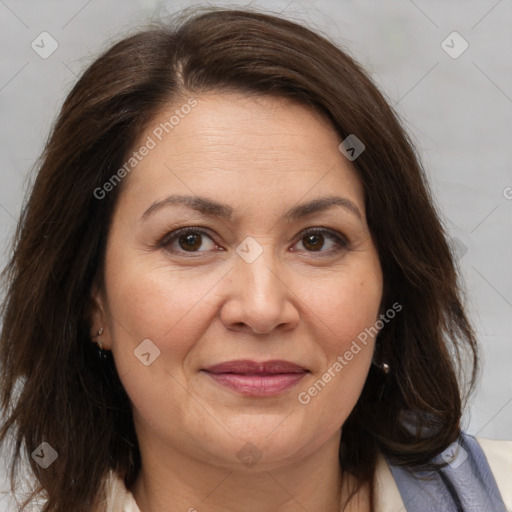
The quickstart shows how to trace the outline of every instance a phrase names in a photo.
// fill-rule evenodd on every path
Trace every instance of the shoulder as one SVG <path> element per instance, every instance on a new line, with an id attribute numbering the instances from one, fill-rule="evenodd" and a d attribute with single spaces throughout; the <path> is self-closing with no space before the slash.
<path id="1" fill-rule="evenodd" d="M 140 512 L 140 511 L 130 491 L 126 489 L 124 482 L 121 478 L 112 471 L 110 471 L 105 480 L 104 487 L 104 502 L 97 510 L 97 512 Z"/>
<path id="2" fill-rule="evenodd" d="M 378 451 L 374 480 L 374 486 L 375 512 L 395 512 L 404 511 L 405 507 L 404 503 L 389 466 L 382 452 Z"/>
<path id="3" fill-rule="evenodd" d="M 451 445 L 433 460 L 449 462 L 449 466 L 431 474 L 432 481 L 419 483 L 416 478 L 427 473 L 421 472 L 414 475 L 404 468 L 393 466 L 381 452 L 378 453 L 374 484 L 375 498 L 375 512 L 396 512 L 405 510 L 405 504 L 413 510 L 423 510 L 423 506 L 430 510 L 435 508 L 427 508 L 439 498 L 446 508 L 450 502 L 449 495 L 454 492 L 461 499 L 471 502 L 477 498 L 486 501 L 485 494 L 494 496 L 491 501 L 495 504 L 503 502 L 508 510 L 512 510 L 512 441 L 500 441 L 474 437 L 462 432 L 459 441 Z M 502 500 L 493 494 L 492 489 L 497 487 Z M 446 481 L 451 483 L 445 490 Z M 464 463 L 469 456 L 469 464 Z M 467 450 L 459 450 L 462 446 Z M 420 499 L 422 493 L 426 494 Z"/>
<path id="4" fill-rule="evenodd" d="M 501 495 L 504 502 L 507 507 L 512 508 L 512 441 L 496 440 L 476 437 L 475 438 L 482 449 L 492 472 Z"/>

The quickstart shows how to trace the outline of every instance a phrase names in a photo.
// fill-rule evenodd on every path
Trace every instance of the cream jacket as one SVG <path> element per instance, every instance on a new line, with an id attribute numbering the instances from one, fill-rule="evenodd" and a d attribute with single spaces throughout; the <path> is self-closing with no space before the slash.
<path id="1" fill-rule="evenodd" d="M 505 505 L 512 511 L 512 441 L 500 441 L 476 438 L 483 450 L 495 479 Z M 407 512 L 391 472 L 383 455 L 379 453 L 376 471 L 376 486 L 375 490 L 376 502 L 375 512 Z M 107 502 L 105 512 L 141 512 L 136 503 L 133 496 L 125 487 L 123 482 L 111 472 L 106 484 L 107 492 Z"/>

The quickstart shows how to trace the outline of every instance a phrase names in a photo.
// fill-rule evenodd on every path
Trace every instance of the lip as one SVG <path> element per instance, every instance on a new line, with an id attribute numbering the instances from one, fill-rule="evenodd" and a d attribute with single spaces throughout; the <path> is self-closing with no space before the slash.
<path id="1" fill-rule="evenodd" d="M 257 362 L 250 360 L 233 360 L 214 365 L 204 369 L 206 371 L 217 374 L 222 373 L 231 373 L 251 375 L 280 374 L 299 373 L 308 371 L 308 369 L 297 364 L 284 360 L 270 360 L 261 362 Z"/>
<path id="2" fill-rule="evenodd" d="M 274 396 L 296 385 L 304 376 L 308 374 L 309 370 L 297 364 L 282 360 L 275 360 L 260 362 L 256 362 L 248 360 L 237 360 L 217 364 L 202 370 L 211 378 L 218 383 L 241 394 L 248 396 Z"/>

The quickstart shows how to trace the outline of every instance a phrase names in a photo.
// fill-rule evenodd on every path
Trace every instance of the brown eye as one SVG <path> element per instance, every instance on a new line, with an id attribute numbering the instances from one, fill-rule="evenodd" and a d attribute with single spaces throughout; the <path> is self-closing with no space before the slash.
<path id="1" fill-rule="evenodd" d="M 167 235 L 162 241 L 160 245 L 170 252 L 175 254 L 192 253 L 199 253 L 207 252 L 215 248 L 216 245 L 210 236 L 205 232 L 201 230 L 188 228 L 181 228 Z"/>
<path id="2" fill-rule="evenodd" d="M 180 247 L 181 248 L 186 251 L 193 251 L 198 250 L 202 243 L 202 234 L 195 232 L 189 232 L 188 234 L 182 235 L 177 239 Z"/>
<path id="3" fill-rule="evenodd" d="M 327 256 L 338 252 L 344 249 L 348 249 L 349 244 L 345 237 L 340 234 L 324 228 L 314 228 L 303 232 L 302 237 L 300 241 L 307 252 L 319 253 Z"/>
<path id="4" fill-rule="evenodd" d="M 317 251 L 323 247 L 324 241 L 324 236 L 321 234 L 314 233 L 306 235 L 302 238 L 304 246 L 307 250 Z"/>

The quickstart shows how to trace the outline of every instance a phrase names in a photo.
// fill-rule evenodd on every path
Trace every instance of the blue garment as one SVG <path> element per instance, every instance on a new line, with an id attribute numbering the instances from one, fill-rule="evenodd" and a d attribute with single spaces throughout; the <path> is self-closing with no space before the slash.
<path id="1" fill-rule="evenodd" d="M 484 453 L 476 439 L 470 435 L 462 433 L 458 440 L 435 458 L 433 462 L 441 462 L 445 461 L 450 464 L 436 471 L 413 471 L 388 463 L 404 503 L 407 512 L 508 512 Z"/>

